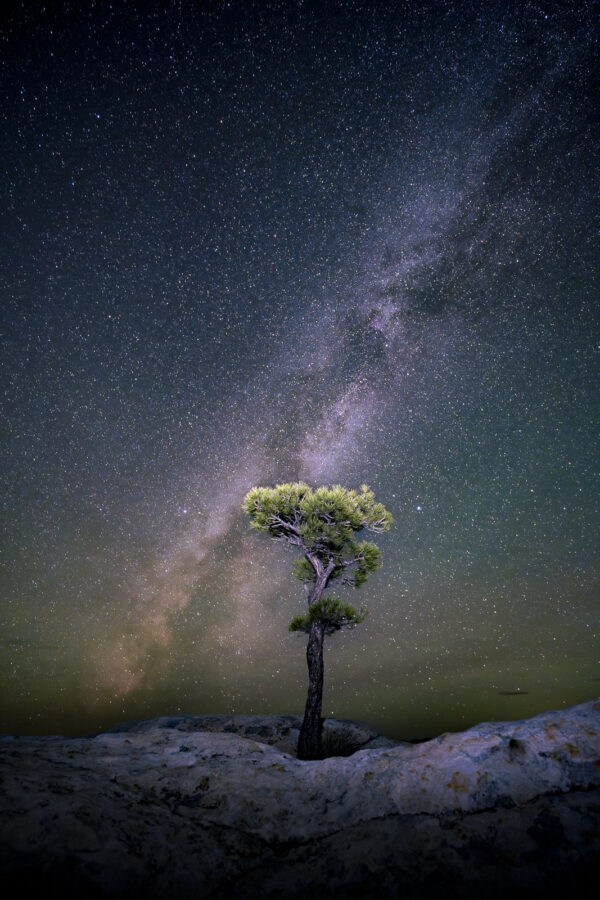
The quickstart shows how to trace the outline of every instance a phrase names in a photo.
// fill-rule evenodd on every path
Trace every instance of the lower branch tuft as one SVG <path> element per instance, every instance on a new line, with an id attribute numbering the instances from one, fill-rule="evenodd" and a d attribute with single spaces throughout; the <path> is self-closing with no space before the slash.
<path id="1" fill-rule="evenodd" d="M 363 608 L 357 612 L 351 605 L 345 604 L 338 598 L 334 596 L 320 599 L 311 605 L 307 615 L 294 617 L 288 629 L 292 632 L 300 632 L 309 633 L 313 623 L 317 622 L 323 625 L 325 634 L 332 634 L 344 627 L 352 628 L 361 623 L 367 615 L 367 610 Z"/>

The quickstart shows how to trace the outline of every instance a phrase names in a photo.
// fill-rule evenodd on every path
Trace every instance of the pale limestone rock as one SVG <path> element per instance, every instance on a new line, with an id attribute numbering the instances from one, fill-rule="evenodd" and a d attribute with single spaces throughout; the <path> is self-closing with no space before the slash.
<path id="1" fill-rule="evenodd" d="M 591 702 L 564 711 L 547 713 L 522 722 L 482 724 L 461 734 L 447 734 L 421 744 L 361 749 L 353 755 L 304 763 L 279 747 L 295 745 L 298 717 L 177 717 L 134 723 L 89 739 L 6 737 L 0 741 L 2 785 L 0 868 L 5 885 L 44 888 L 44 895 L 125 898 L 192 898 L 408 897 L 514 897 L 519 890 L 551 891 L 558 886 L 577 898 L 587 897 L 584 876 L 600 861 L 600 702 Z M 382 739 L 364 722 L 327 725 L 333 735 L 363 746 Z"/>

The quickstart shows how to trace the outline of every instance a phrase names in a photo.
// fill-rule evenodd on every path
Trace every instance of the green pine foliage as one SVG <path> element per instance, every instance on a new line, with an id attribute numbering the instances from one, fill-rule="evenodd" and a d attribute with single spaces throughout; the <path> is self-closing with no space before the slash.
<path id="1" fill-rule="evenodd" d="M 333 565 L 328 581 L 336 580 L 359 587 L 381 563 L 382 554 L 376 545 L 368 541 L 356 542 L 355 535 L 364 529 L 378 533 L 389 530 L 394 519 L 381 503 L 375 502 L 374 495 L 367 485 L 362 485 L 358 491 L 337 486 L 313 489 L 303 482 L 277 484 L 274 488 L 255 487 L 246 495 L 243 507 L 251 519 L 253 529 L 266 532 L 276 539 L 297 547 L 301 557 L 294 563 L 294 575 L 307 586 L 315 582 L 317 577 L 317 561 L 326 566 Z"/>
<path id="2" fill-rule="evenodd" d="M 304 584 L 311 584 L 315 579 L 315 570 L 309 561 L 304 557 L 297 557 L 292 564 L 292 571 L 295 577 Z"/>
<path id="3" fill-rule="evenodd" d="M 292 632 L 299 632 L 309 633 L 313 622 L 317 622 L 323 625 L 325 634 L 332 634 L 344 627 L 352 628 L 363 621 L 367 614 L 367 610 L 363 608 L 358 612 L 351 606 L 343 603 L 340 599 L 332 596 L 320 600 L 311 605 L 307 615 L 294 617 L 288 629 Z"/>

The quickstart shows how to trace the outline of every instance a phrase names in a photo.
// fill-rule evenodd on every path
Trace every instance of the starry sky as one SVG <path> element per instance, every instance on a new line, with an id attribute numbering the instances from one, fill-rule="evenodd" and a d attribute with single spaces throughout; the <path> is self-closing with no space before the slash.
<path id="1" fill-rule="evenodd" d="M 0 23 L 1 261 L 2 558 L 0 612 L 0 731 L 85 735 L 128 719 L 185 713 L 299 713 L 306 693 L 305 637 L 287 632 L 290 619 L 305 609 L 305 592 L 291 574 L 292 551 L 251 530 L 240 505 L 251 486 L 302 479 L 311 484 L 369 485 L 396 519 L 391 532 L 376 538 L 385 562 L 361 590 L 335 590 L 371 612 L 362 626 L 326 640 L 324 715 L 370 721 L 390 737 L 416 739 L 494 719 L 515 719 L 591 699 L 600 689 L 599 611 L 600 211 L 600 6 L 596 0 L 477 0 L 149 2 L 10 3 Z"/>

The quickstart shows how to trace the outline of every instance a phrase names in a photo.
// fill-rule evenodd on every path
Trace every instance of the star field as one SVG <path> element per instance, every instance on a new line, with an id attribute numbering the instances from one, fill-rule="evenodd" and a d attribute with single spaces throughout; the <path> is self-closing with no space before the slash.
<path id="1" fill-rule="evenodd" d="M 249 530 L 240 505 L 251 486 L 293 480 L 371 487 L 396 519 L 391 532 L 378 538 L 384 565 L 349 602 L 365 602 L 371 613 L 359 628 L 326 641 L 324 714 L 371 721 L 390 737 L 422 737 L 492 719 L 512 719 L 587 700 L 598 693 L 600 477 L 599 8 L 594 0 L 579 2 L 212 2 L 13 4 L 0 23 L 1 157 L 2 510 L 3 520 L 0 634 L 0 731 L 88 733 L 122 720 L 174 713 L 301 713 L 306 689 L 304 641 L 286 628 L 304 606 L 304 591 L 291 574 L 292 553 Z"/>

